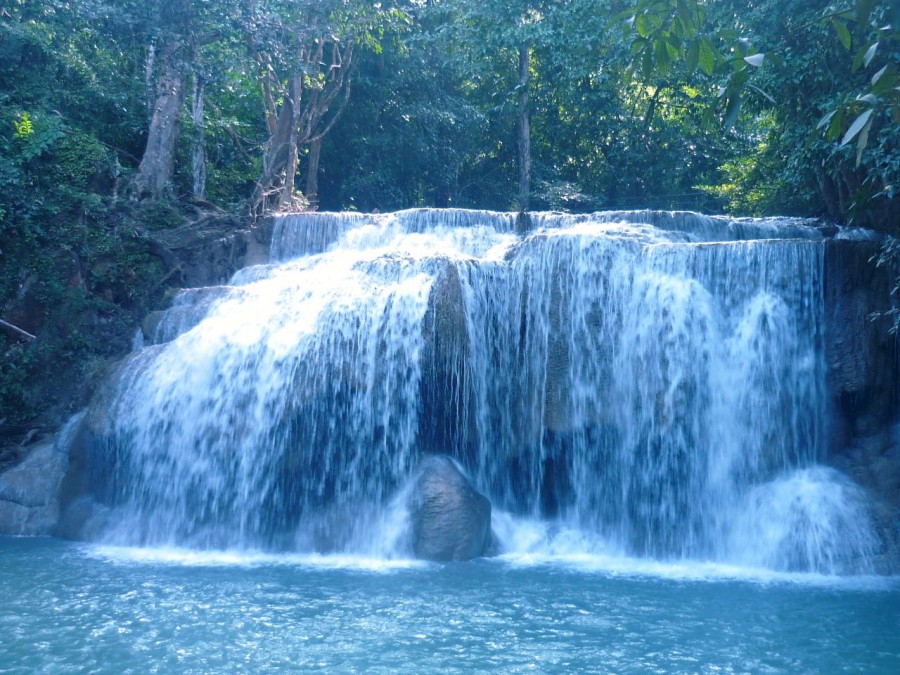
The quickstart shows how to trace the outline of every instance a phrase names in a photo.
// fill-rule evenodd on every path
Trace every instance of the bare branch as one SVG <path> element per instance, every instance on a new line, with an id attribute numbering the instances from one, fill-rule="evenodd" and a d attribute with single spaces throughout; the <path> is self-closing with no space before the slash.
<path id="1" fill-rule="evenodd" d="M 10 323 L 0 319 L 0 326 L 9 330 L 18 335 L 30 340 L 35 340 L 36 336 Z"/>

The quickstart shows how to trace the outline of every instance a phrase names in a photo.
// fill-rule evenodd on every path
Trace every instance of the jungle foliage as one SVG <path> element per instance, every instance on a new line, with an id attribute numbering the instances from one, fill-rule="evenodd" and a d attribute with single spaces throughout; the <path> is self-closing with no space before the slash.
<path id="1" fill-rule="evenodd" d="M 429 0 L 171 0 L 4 0 L 0 13 L 0 318 L 38 332 L 34 341 L 1 329 L 0 425 L 29 419 L 46 406 L 45 390 L 31 386 L 48 362 L 80 372 L 108 354 L 121 353 L 137 317 L 156 301 L 160 264 L 147 246 L 148 232 L 183 223 L 186 207 L 218 207 L 253 218 L 270 209 L 302 208 L 383 210 L 422 206 L 529 209 L 676 208 L 749 215 L 782 214 L 813 215 L 898 233 L 900 217 L 895 198 L 900 182 L 900 6 L 889 0 Z"/>

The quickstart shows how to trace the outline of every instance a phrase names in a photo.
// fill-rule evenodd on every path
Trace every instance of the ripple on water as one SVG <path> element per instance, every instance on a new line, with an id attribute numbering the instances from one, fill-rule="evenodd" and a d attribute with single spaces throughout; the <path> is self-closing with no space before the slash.
<path id="1" fill-rule="evenodd" d="M 356 560 L 310 560 L 306 557 L 210 555 L 205 563 L 200 558 L 92 547 L 61 542 L 1 539 L 0 575 L 17 582 L 0 585 L 0 633 L 0 672 L 221 672 L 279 670 L 459 672 L 482 671 L 798 672 L 851 671 L 900 672 L 900 586 L 897 579 L 850 581 L 717 574 L 717 568 L 703 565 L 653 565 L 625 559 L 523 560 L 513 557 L 451 565 L 401 563 L 373 568 Z"/>

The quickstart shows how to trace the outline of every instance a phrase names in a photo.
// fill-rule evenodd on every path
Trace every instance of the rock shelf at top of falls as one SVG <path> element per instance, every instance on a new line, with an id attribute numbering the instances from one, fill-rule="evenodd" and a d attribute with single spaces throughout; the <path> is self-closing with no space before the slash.
<path id="1" fill-rule="evenodd" d="M 269 264 L 241 269 L 225 287 L 186 290 L 168 311 L 145 322 L 145 343 L 101 386 L 77 435 L 62 493 L 64 534 L 124 544 L 353 552 L 385 556 L 410 556 L 410 514 L 397 497 L 423 454 L 452 455 L 500 515 L 545 521 L 560 531 L 580 531 L 585 549 L 662 559 L 700 559 L 789 571 L 848 574 L 891 570 L 896 561 L 898 503 L 895 488 L 897 444 L 896 343 L 864 317 L 890 303 L 888 273 L 863 262 L 877 242 L 832 236 L 837 229 L 797 219 L 732 219 L 671 212 L 616 212 L 582 215 L 531 213 L 528 233 L 514 213 L 427 209 L 388 214 L 301 214 L 276 218 Z"/>

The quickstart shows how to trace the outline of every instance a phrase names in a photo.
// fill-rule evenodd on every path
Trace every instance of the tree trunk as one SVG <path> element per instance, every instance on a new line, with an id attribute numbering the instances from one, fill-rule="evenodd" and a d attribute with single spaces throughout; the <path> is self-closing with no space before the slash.
<path id="1" fill-rule="evenodd" d="M 155 64 L 156 48 L 155 43 L 151 42 L 148 51 L 147 59 L 145 65 L 145 94 L 148 123 L 152 120 L 155 99 L 154 94 L 154 80 Z"/>
<path id="2" fill-rule="evenodd" d="M 192 112 L 193 132 L 192 159 L 193 189 L 193 195 L 195 199 L 204 199 L 207 175 L 206 168 L 204 113 L 205 81 L 195 73 L 193 80 Z"/>
<path id="3" fill-rule="evenodd" d="M 318 172 L 321 150 L 321 137 L 313 139 L 310 143 L 310 149 L 308 159 L 308 166 L 306 192 L 306 196 L 311 210 L 316 210 L 318 206 Z"/>
<path id="4" fill-rule="evenodd" d="M 296 75 L 291 80 L 289 93 L 292 106 L 292 114 L 287 146 L 287 159 L 285 167 L 284 180 L 280 202 L 283 209 L 290 209 L 293 204 L 293 190 L 298 168 L 299 156 L 298 130 L 300 118 L 300 109 L 302 93 L 302 75 Z"/>
<path id="5" fill-rule="evenodd" d="M 277 80 L 272 77 L 265 55 L 257 54 L 261 75 L 260 79 L 270 136 L 263 159 L 263 167 L 250 205 L 251 213 L 257 217 L 267 210 L 269 200 L 277 194 L 279 207 L 294 208 L 294 186 L 299 160 L 299 148 L 305 144 L 314 142 L 327 134 L 344 109 L 349 98 L 353 57 L 353 43 L 342 44 L 322 37 L 300 51 L 300 60 L 305 66 L 304 72 L 298 72 L 290 78 L 278 109 L 275 94 L 279 89 Z M 335 111 L 332 104 L 343 91 L 344 97 Z"/>
<path id="6" fill-rule="evenodd" d="M 531 173 L 530 132 L 530 93 L 529 89 L 531 48 L 528 44 L 523 44 L 519 50 L 519 72 L 518 89 L 519 93 L 518 110 L 517 141 L 519 176 L 519 208 L 522 213 L 529 210 Z"/>
<path id="7" fill-rule="evenodd" d="M 170 43 L 165 46 L 161 59 L 162 65 L 157 81 L 156 99 L 151 118 L 146 148 L 133 183 L 134 194 L 138 197 L 150 196 L 155 199 L 162 197 L 168 187 L 174 172 L 175 153 L 179 130 L 179 116 L 185 100 L 185 78 L 176 59 L 178 43 Z"/>
<path id="8" fill-rule="evenodd" d="M 302 74 L 292 76 L 289 86 L 289 90 L 274 121 L 270 126 L 273 130 L 264 152 L 262 171 L 252 199 L 252 210 L 258 215 L 266 211 L 270 197 L 278 193 L 280 204 L 293 196 L 285 191 L 288 185 L 287 174 L 293 166 L 290 183 L 292 187 L 297 165 L 297 121 L 299 113 L 299 98 L 302 82 Z"/>

